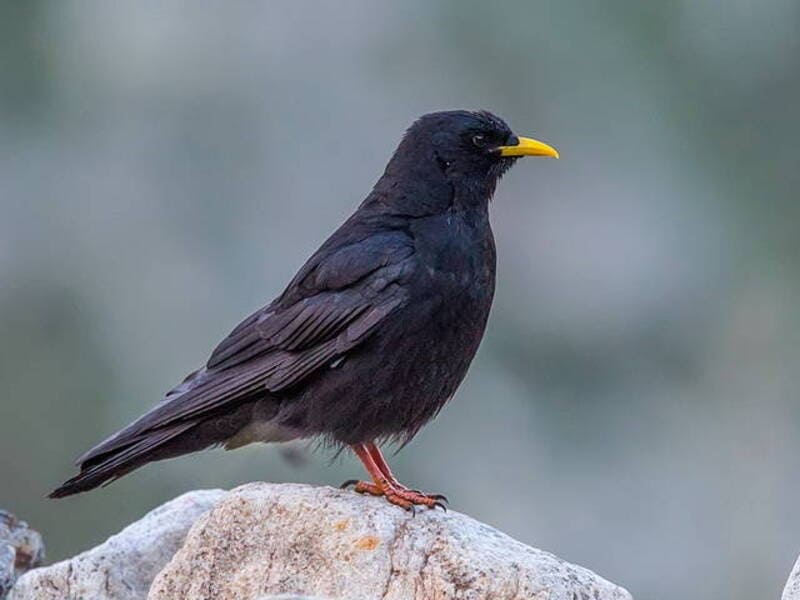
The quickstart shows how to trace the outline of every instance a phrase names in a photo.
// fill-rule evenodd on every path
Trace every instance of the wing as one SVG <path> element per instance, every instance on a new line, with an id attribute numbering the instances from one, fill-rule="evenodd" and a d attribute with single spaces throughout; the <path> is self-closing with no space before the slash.
<path id="1" fill-rule="evenodd" d="M 412 266 L 413 244 L 403 232 L 391 231 L 378 234 L 327 252 L 325 246 L 308 261 L 284 292 L 276 301 L 252 315 L 240 324 L 217 346 L 206 365 L 207 369 L 222 370 L 231 368 L 273 351 L 282 351 L 299 356 L 327 342 L 360 319 L 373 323 L 385 309 L 385 305 L 398 298 L 397 285 Z M 277 389 L 285 388 L 276 380 Z"/>
<path id="2" fill-rule="evenodd" d="M 357 346 L 371 335 L 385 318 L 406 301 L 407 296 L 402 283 L 413 268 L 413 244 L 403 232 L 389 232 L 369 236 L 342 246 L 324 246 L 308 262 L 276 301 L 245 319 L 215 349 L 205 368 L 193 373 L 181 384 L 168 393 L 163 401 L 133 423 L 80 457 L 79 462 L 87 461 L 145 438 L 154 430 L 192 422 L 231 403 L 259 394 L 266 390 L 277 393 L 299 383 L 306 377 Z"/>

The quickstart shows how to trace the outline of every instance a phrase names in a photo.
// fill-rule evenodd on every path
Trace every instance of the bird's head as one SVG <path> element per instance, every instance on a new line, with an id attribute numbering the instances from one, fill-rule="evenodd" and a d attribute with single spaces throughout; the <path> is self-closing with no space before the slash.
<path id="1" fill-rule="evenodd" d="M 491 195 L 497 180 L 522 156 L 541 156 L 558 158 L 559 154 L 554 148 L 540 141 L 515 135 L 502 119 L 486 111 L 475 111 L 456 110 L 431 113 L 420 117 L 408 130 L 395 155 L 398 166 L 423 171 L 434 165 L 448 180 L 462 182 L 471 186 L 487 186 Z"/>

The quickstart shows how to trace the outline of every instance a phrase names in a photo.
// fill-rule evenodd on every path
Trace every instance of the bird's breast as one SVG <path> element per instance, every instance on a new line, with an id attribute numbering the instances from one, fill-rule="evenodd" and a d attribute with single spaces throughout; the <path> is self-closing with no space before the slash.
<path id="1" fill-rule="evenodd" d="M 431 218 L 419 224 L 414 232 L 415 257 L 418 262 L 415 272 L 415 280 L 411 290 L 411 308 L 427 316 L 443 335 L 457 334 L 459 329 L 466 328 L 481 335 L 492 301 L 494 292 L 496 259 L 494 242 L 487 215 L 452 212 Z"/>
<path id="2" fill-rule="evenodd" d="M 457 293 L 459 289 L 466 293 L 486 292 L 488 287 L 493 290 L 496 264 L 495 244 L 486 214 L 473 214 L 462 212 L 449 212 L 426 220 L 419 224 L 414 232 L 415 254 L 419 263 L 421 273 L 430 285 L 441 286 L 443 292 Z"/>

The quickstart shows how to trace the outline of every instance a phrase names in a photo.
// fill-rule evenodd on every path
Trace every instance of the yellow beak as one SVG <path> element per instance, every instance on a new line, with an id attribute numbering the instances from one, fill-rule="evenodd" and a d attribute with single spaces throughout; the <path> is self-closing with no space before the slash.
<path id="1" fill-rule="evenodd" d="M 509 146 L 500 146 L 497 148 L 502 156 L 545 156 L 559 159 L 559 152 L 554 148 L 544 143 L 531 138 L 518 137 L 518 144 Z"/>

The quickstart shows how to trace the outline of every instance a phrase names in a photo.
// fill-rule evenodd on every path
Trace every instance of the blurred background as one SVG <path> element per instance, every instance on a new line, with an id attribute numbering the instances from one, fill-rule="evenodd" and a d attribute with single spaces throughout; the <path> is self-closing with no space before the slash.
<path id="1" fill-rule="evenodd" d="M 233 486 L 252 480 L 337 484 L 362 472 L 353 457 L 310 453 L 304 467 L 291 464 L 277 446 L 252 446 L 228 455 L 220 450 L 149 466 L 108 488 L 56 503 L 44 494 L 73 473 L 72 458 L 144 411 L 185 374 L 203 363 L 212 348 L 239 320 L 277 295 L 309 254 L 355 208 L 376 180 L 405 127 L 424 111 L 486 107 L 507 119 L 516 131 L 550 142 L 561 151 L 561 161 L 525 160 L 504 179 L 491 207 L 499 257 L 498 290 L 487 336 L 458 397 L 393 462 L 402 480 L 449 495 L 454 508 L 623 584 L 638 598 L 728 600 L 776 597 L 800 548 L 800 261 L 800 117 L 800 5 L 794 0 L 561 3 L 487 2 L 322 3 L 48 2 L 0 3 L 0 503 L 43 532 L 53 561 L 94 545 L 163 501 L 190 489 Z"/>

